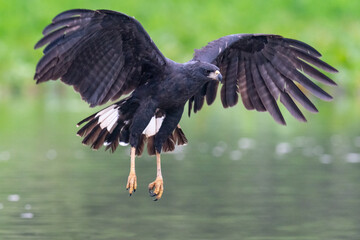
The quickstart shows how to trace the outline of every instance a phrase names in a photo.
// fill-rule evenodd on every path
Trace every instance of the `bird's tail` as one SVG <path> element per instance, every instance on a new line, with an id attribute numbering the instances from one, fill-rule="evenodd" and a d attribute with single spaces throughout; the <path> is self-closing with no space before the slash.
<path id="1" fill-rule="evenodd" d="M 102 145 L 106 145 L 106 150 L 110 148 L 113 153 L 119 144 L 122 145 L 127 145 L 129 141 L 130 134 L 129 129 L 133 115 L 138 107 L 138 104 L 133 102 L 126 102 L 130 99 L 126 98 L 116 103 L 111 105 L 92 115 L 84 119 L 76 125 L 79 126 L 86 123 L 76 134 L 84 138 L 82 143 L 86 145 L 90 145 L 92 149 L 98 150 Z"/>
<path id="2" fill-rule="evenodd" d="M 84 119 L 76 125 L 79 126 L 86 123 L 76 134 L 84 138 L 82 143 L 86 145 L 90 145 L 92 149 L 97 150 L 103 145 L 106 146 L 106 150 L 110 149 L 112 153 L 117 149 L 118 145 L 125 146 L 129 144 L 130 131 L 130 127 L 132 123 L 133 116 L 138 108 L 139 104 L 130 98 L 126 98 L 105 108 L 98 112 Z M 163 152 L 173 151 L 176 145 L 183 145 L 187 143 L 187 140 L 179 125 L 177 127 L 164 143 L 162 149 Z M 147 142 L 147 148 L 149 155 L 155 155 L 154 139 L 154 135 L 148 134 L 149 127 L 151 127 L 150 122 L 148 126 L 140 137 L 136 152 L 137 155 L 141 155 Z M 157 113 L 153 118 L 156 120 L 165 117 Z M 155 129 L 154 134 L 160 129 Z"/>
<path id="3" fill-rule="evenodd" d="M 185 135 L 180 126 L 179 124 L 174 130 L 173 132 L 167 139 L 162 146 L 162 151 L 165 152 L 170 152 L 174 150 L 176 145 L 186 145 L 188 141 Z M 145 146 L 145 143 L 147 143 L 147 150 L 149 155 L 155 155 L 156 153 L 155 147 L 154 144 L 154 135 L 152 136 L 147 136 L 144 134 L 142 134 L 140 143 L 137 149 L 137 153 L 139 149 L 140 156 Z"/>

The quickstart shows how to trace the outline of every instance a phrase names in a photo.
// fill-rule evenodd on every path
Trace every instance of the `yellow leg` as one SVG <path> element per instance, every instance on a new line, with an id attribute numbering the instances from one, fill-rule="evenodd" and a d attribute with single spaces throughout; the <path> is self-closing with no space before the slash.
<path id="1" fill-rule="evenodd" d="M 137 185 L 137 179 L 135 171 L 135 153 L 136 149 L 133 147 L 131 147 L 131 151 L 130 158 L 131 156 L 130 163 L 130 172 L 129 174 L 127 183 L 126 188 L 129 192 L 129 193 L 131 197 L 132 193 L 136 191 Z"/>
<path id="2" fill-rule="evenodd" d="M 149 184 L 148 189 L 149 187 L 149 192 L 152 197 L 155 197 L 154 201 L 155 201 L 159 200 L 162 196 L 164 190 L 162 173 L 161 172 L 161 166 L 160 153 L 156 152 L 157 171 L 157 176 L 155 181 Z"/>

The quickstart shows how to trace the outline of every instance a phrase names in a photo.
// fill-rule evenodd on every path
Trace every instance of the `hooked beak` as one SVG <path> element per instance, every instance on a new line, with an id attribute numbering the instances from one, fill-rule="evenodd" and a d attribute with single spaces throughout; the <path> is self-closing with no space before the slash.
<path id="1" fill-rule="evenodd" d="M 218 80 L 220 83 L 222 80 L 222 76 L 219 70 L 214 71 L 216 72 L 211 72 L 209 76 L 209 78 L 216 80 Z"/>

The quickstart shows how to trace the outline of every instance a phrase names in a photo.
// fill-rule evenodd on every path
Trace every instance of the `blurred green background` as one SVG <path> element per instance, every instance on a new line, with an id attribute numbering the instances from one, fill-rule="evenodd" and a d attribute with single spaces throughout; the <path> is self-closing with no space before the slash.
<path id="1" fill-rule="evenodd" d="M 320 1 L 309 0 L 289 1 L 209 1 L 124 1 L 66 0 L 60 1 L 20 0 L 8 1 L 0 0 L 0 239 L 266 239 L 360 239 L 360 67 L 360 2 L 336 0 Z M 163 173 L 165 180 L 165 192 L 162 200 L 154 203 L 147 195 L 147 184 L 155 179 L 155 159 L 146 155 L 137 160 L 138 190 L 130 199 L 125 190 L 129 161 L 127 148 L 119 149 L 114 155 L 102 150 L 95 152 L 81 145 L 81 139 L 75 135 L 77 122 L 100 108 L 90 109 L 72 89 L 58 81 L 38 85 L 32 80 L 37 62 L 43 53 L 32 49 L 41 36 L 41 31 L 57 13 L 72 8 L 108 9 L 124 12 L 140 21 L 165 56 L 179 62 L 191 60 L 194 48 L 200 48 L 210 41 L 225 35 L 237 33 L 272 33 L 301 40 L 313 46 L 323 54 L 322 59 L 338 69 L 340 73 L 330 76 L 340 85 L 336 87 L 321 86 L 335 98 L 333 102 L 323 102 L 311 96 L 320 113 L 315 115 L 305 112 L 308 123 L 299 123 L 283 110 L 288 126 L 284 127 L 276 124 L 269 114 L 246 111 L 241 104 L 229 109 L 223 110 L 219 101 L 189 118 L 184 114 L 181 124 L 189 140 L 188 146 L 178 149 L 175 153 L 163 155 Z"/>

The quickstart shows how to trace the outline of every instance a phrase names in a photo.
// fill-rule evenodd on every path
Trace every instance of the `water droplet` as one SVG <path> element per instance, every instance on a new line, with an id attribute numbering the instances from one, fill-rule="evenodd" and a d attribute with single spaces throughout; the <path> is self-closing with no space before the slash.
<path id="1" fill-rule="evenodd" d="M 349 163 L 360 163 L 360 154 L 356 153 L 348 153 L 345 158 L 347 159 L 345 160 Z"/>
<path id="2" fill-rule="evenodd" d="M 50 149 L 46 154 L 47 159 L 52 160 L 54 160 L 57 156 L 57 154 L 56 150 L 52 149 Z"/>
<path id="3" fill-rule="evenodd" d="M 253 149 L 255 146 L 255 141 L 253 139 L 247 138 L 243 138 L 239 139 L 238 143 L 238 147 L 241 149 Z"/>
<path id="4" fill-rule="evenodd" d="M 6 151 L 2 151 L 4 152 L 0 152 L 0 161 L 8 161 L 10 158 L 10 152 Z"/>
<path id="5" fill-rule="evenodd" d="M 330 164 L 332 161 L 332 156 L 327 154 L 324 154 L 320 156 L 320 162 L 324 164 Z"/>
<path id="6" fill-rule="evenodd" d="M 242 152 L 238 150 L 233 150 L 235 151 L 231 151 L 230 154 L 230 159 L 234 161 L 240 160 L 242 156 Z"/>
<path id="7" fill-rule="evenodd" d="M 21 213 L 20 217 L 24 219 L 32 219 L 34 216 L 34 214 L 32 213 L 27 212 L 29 213 Z"/>
<path id="8" fill-rule="evenodd" d="M 277 144 L 276 149 L 276 153 L 279 155 L 283 155 L 291 152 L 292 151 L 292 147 L 290 143 L 284 142 L 280 142 L 282 143 Z"/>
<path id="9" fill-rule="evenodd" d="M 8 196 L 8 201 L 12 202 L 16 202 L 20 200 L 20 196 L 17 194 L 13 194 Z"/>
<path id="10" fill-rule="evenodd" d="M 213 156 L 218 157 L 222 156 L 225 150 L 225 149 L 220 146 L 217 146 L 213 148 L 212 153 Z"/>

